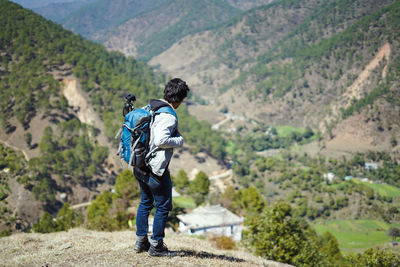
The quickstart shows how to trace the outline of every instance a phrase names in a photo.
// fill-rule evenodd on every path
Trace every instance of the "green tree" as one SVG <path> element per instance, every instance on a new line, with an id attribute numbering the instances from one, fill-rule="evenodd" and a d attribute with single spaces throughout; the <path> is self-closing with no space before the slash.
<path id="1" fill-rule="evenodd" d="M 303 132 L 303 137 L 306 139 L 311 138 L 314 134 L 311 128 L 310 127 L 306 127 L 306 129 L 304 133 Z"/>
<path id="2" fill-rule="evenodd" d="M 267 169 L 266 163 L 265 162 L 265 158 L 263 157 L 258 158 L 255 162 L 256 168 L 257 166 L 258 171 L 263 172 Z"/>
<path id="3" fill-rule="evenodd" d="M 400 266 L 400 255 L 390 250 L 378 249 L 371 248 L 366 250 L 362 253 L 353 256 L 351 255 L 347 257 L 350 266 L 355 266 L 379 267 L 387 267 Z"/>
<path id="4" fill-rule="evenodd" d="M 58 231 L 64 231 L 77 226 L 81 224 L 83 222 L 83 218 L 73 209 L 71 209 L 68 203 L 64 203 L 62 207 L 59 211 L 56 218 L 56 227 Z"/>
<path id="5" fill-rule="evenodd" d="M 324 256 L 320 249 L 317 239 L 317 235 L 308 225 L 305 221 L 301 221 L 292 215 L 292 209 L 289 204 L 282 202 L 277 202 L 263 213 L 248 217 L 246 221 L 247 230 L 243 232 L 243 240 L 246 246 L 253 250 L 256 255 L 262 256 L 280 262 L 292 264 L 296 266 L 325 266 Z"/>
<path id="6" fill-rule="evenodd" d="M 53 136 L 54 134 L 52 129 L 50 126 L 46 126 L 44 130 L 43 135 L 39 144 L 39 149 L 41 154 L 53 154 L 56 148 L 55 142 L 53 140 Z"/>
<path id="7" fill-rule="evenodd" d="M 373 189 L 369 188 L 366 190 L 366 195 L 367 199 L 371 200 L 374 199 L 375 196 L 374 191 Z"/>
<path id="8" fill-rule="evenodd" d="M 239 191 L 237 196 L 236 197 L 234 205 L 236 208 L 237 212 L 242 213 L 246 215 L 255 214 L 259 214 L 264 209 L 265 205 L 265 203 L 262 198 L 261 195 L 257 189 L 257 188 L 251 186 L 248 188 L 246 188 Z"/>
<path id="9" fill-rule="evenodd" d="M 117 176 L 116 181 L 114 186 L 115 192 L 115 196 L 118 198 L 124 199 L 125 200 L 130 201 L 138 197 L 140 192 L 138 185 L 138 183 L 135 178 L 131 170 L 127 169 L 126 169 Z"/>
<path id="10" fill-rule="evenodd" d="M 397 146 L 398 143 L 395 137 L 391 137 L 390 142 L 391 146 L 393 147 Z"/>
<path id="11" fill-rule="evenodd" d="M 336 238 L 329 232 L 327 231 L 322 235 L 320 239 L 322 250 L 322 251 L 326 256 L 328 260 L 328 262 L 332 262 L 331 263 L 339 261 L 343 259 L 343 257 L 340 251 L 338 242 Z"/>
<path id="12" fill-rule="evenodd" d="M 31 148 L 32 136 L 33 135 L 29 132 L 27 132 L 26 134 L 25 132 L 24 138 L 25 136 L 25 141 L 29 148 Z"/>
<path id="13" fill-rule="evenodd" d="M 193 196 L 195 201 L 196 205 L 199 205 L 205 201 L 205 199 L 209 192 L 210 180 L 209 180 L 207 175 L 202 171 L 200 171 L 195 177 L 195 178 L 189 185 L 189 194 Z"/>
<path id="14" fill-rule="evenodd" d="M 115 230 L 114 222 L 110 213 L 110 210 L 112 206 L 112 193 L 105 190 L 102 194 L 98 195 L 88 208 L 87 217 L 88 224 L 87 225 L 89 229 L 93 229 L 105 231 L 110 231 Z"/>
<path id="15" fill-rule="evenodd" d="M 63 112 L 67 112 L 68 106 L 68 102 L 64 95 L 61 95 L 60 97 L 59 104 L 60 110 Z"/>
<path id="16" fill-rule="evenodd" d="M 237 212 L 236 208 L 234 206 L 234 201 L 235 201 L 238 194 L 235 192 L 235 188 L 232 186 L 228 186 L 225 190 L 222 196 L 221 202 L 222 206 L 228 209 L 233 212 Z"/>
<path id="17" fill-rule="evenodd" d="M 398 237 L 400 237 L 400 229 L 396 227 L 391 227 L 388 231 L 388 236 L 389 234 L 390 238 L 391 236 L 393 241 L 397 240 Z"/>
<path id="18" fill-rule="evenodd" d="M 33 225 L 33 229 L 35 232 L 44 233 L 48 233 L 53 232 L 57 230 L 57 225 L 55 221 L 52 217 L 48 212 L 45 212 L 42 216 L 40 222 L 36 224 Z"/>
<path id="19" fill-rule="evenodd" d="M 186 173 L 183 169 L 181 169 L 173 180 L 173 181 L 178 192 L 182 193 L 189 185 L 189 181 L 188 177 Z"/>

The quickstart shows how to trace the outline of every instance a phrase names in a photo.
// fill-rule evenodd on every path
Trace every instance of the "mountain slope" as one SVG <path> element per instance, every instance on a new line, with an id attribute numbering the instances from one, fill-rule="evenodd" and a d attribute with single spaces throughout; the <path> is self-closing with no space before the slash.
<path id="1" fill-rule="evenodd" d="M 181 38 L 188 35 L 214 26 L 231 18 L 240 13 L 240 11 L 219 0 L 217 1 L 212 0 L 202 1 L 197 0 L 191 1 L 178 0 L 176 1 L 169 1 L 155 9 L 135 17 L 123 24 L 119 26 L 117 30 L 111 34 L 104 43 L 108 49 L 122 51 L 128 55 L 132 55 L 140 59 L 148 59 L 158 54 L 167 49 Z"/>
<path id="2" fill-rule="evenodd" d="M 17 3 L 25 7 L 30 9 L 43 7 L 47 5 L 53 4 L 57 4 L 69 2 L 72 0 L 13 0 L 13 2 Z"/>
<path id="3" fill-rule="evenodd" d="M 95 0 L 74 0 L 76 1 L 69 0 L 71 1 L 62 2 L 58 3 L 60 2 L 51 3 L 45 6 L 38 7 L 31 9 L 35 12 L 55 22 L 60 23 L 68 16 L 72 13 Z M 22 4 L 23 6 L 27 6 L 23 3 Z"/>
<path id="4" fill-rule="evenodd" d="M 192 36 L 187 37 L 174 44 L 171 48 L 158 56 L 154 57 L 150 62 L 151 65 L 160 65 L 162 71 L 190 79 L 202 93 L 208 96 L 214 96 L 218 95 L 218 90 L 238 76 L 241 67 L 240 62 L 251 59 L 272 48 L 272 46 L 278 42 L 297 27 L 298 23 L 311 14 L 311 7 L 320 1 L 307 1 L 307 6 L 297 9 L 289 8 L 288 2 L 273 4 L 249 11 L 238 17 L 213 30 L 202 32 Z M 318 5 L 313 8 L 317 9 Z"/>
<path id="5" fill-rule="evenodd" d="M 69 15 L 62 23 L 64 27 L 71 30 L 75 33 L 79 33 L 83 36 L 93 40 L 103 40 L 106 33 L 111 29 L 117 26 L 125 21 L 142 12 L 145 12 L 154 8 L 167 1 L 168 0 L 156 0 L 152 1 L 140 0 L 116 0 L 112 1 L 104 0 L 97 0 L 87 5 Z"/>
<path id="6" fill-rule="evenodd" d="M 283 1 L 249 11 L 217 29 L 190 36 L 182 40 L 161 56 L 153 59 L 152 63 L 161 65 L 161 69 L 172 72 L 181 66 L 185 67 L 178 73 L 192 75 L 197 72 L 199 77 L 204 77 L 203 72 L 209 67 L 214 67 L 210 73 L 215 72 L 216 66 L 221 65 L 229 75 L 239 70 L 244 70 L 258 61 L 263 64 L 263 58 L 257 58 L 272 50 L 279 50 L 283 43 L 291 43 L 303 35 L 307 38 L 311 38 L 313 42 L 318 42 L 344 29 L 366 14 L 370 13 L 380 8 L 375 1 L 369 1 L 362 4 L 348 1 L 318 1 L 308 0 L 306 1 Z M 199 64 L 193 64 L 191 68 L 185 68 L 186 54 L 193 53 L 193 47 L 197 48 L 207 55 L 207 57 L 201 57 Z M 210 78 L 218 84 L 211 87 L 222 87 L 220 79 L 211 76 Z M 170 59 L 175 67 L 171 67 L 160 58 Z M 387 4 L 393 1 L 382 1 L 382 5 Z M 178 51 L 181 55 L 181 59 L 175 56 Z M 324 35 L 318 34 L 324 30 Z M 229 84 L 229 80 L 222 83 Z"/>
<path id="7" fill-rule="evenodd" d="M 397 20 L 384 21 L 386 16 L 395 16 L 392 9 L 388 14 L 385 7 L 398 1 L 391 0 L 369 1 L 351 1 L 347 0 L 325 1 L 308 0 L 296 1 L 170 1 L 135 16 L 107 35 L 96 30 L 108 48 L 146 60 L 157 69 L 170 75 L 183 77 L 193 85 L 194 93 L 214 103 L 213 108 L 218 111 L 227 106 L 237 115 L 244 115 L 271 125 L 287 124 L 304 127 L 309 125 L 316 131 L 320 131 L 329 139 L 335 137 L 340 139 L 337 144 L 345 142 L 340 135 L 344 128 L 352 132 L 358 129 L 349 140 L 361 138 L 363 132 L 371 133 L 358 147 L 366 150 L 375 147 L 392 150 L 390 140 L 399 138 L 396 133 L 396 104 L 380 101 L 374 102 L 382 107 L 381 116 L 374 117 L 371 109 L 362 120 L 376 123 L 364 123 L 364 127 L 352 127 L 353 121 L 348 117 L 355 116 L 354 109 L 358 112 L 369 102 L 388 96 L 387 90 L 380 90 L 382 80 L 387 79 L 381 74 L 394 70 L 397 49 L 396 36 Z M 378 51 L 389 43 L 391 54 L 377 60 Z M 375 60 L 379 62 L 367 72 L 362 70 Z M 255 7 L 239 15 L 237 9 L 231 9 L 230 4 L 242 10 Z M 119 10 L 124 5 L 129 9 L 126 2 L 114 6 Z M 396 88 L 391 77 L 389 88 Z M 89 15 L 84 21 L 92 21 Z M 350 106 L 357 101 L 356 108 Z M 395 110 L 384 114 L 384 110 Z M 342 127 L 337 123 L 348 124 Z M 389 131 L 375 130 L 385 128 Z M 383 140 L 381 146 L 377 140 Z"/>
<path id="8" fill-rule="evenodd" d="M 255 7 L 264 5 L 269 4 L 275 1 L 276 0 L 223 0 L 228 3 L 232 6 L 239 9 L 243 10 L 247 10 L 251 9 Z"/>
<path id="9" fill-rule="evenodd" d="M 172 75 L 179 75 L 194 83 L 198 93 L 210 99 L 218 98 L 216 109 L 227 106 L 238 115 L 243 114 L 272 125 L 287 124 L 301 126 L 310 126 L 328 134 L 349 112 L 344 110 L 354 101 L 366 102 L 364 98 L 374 102 L 369 95 L 373 90 L 378 91 L 384 87 L 389 89 L 378 96 L 374 94 L 374 98 L 382 98 L 385 103 L 375 102 L 382 108 L 380 119 L 385 126 L 399 120 L 390 113 L 386 119 L 382 109 L 397 109 L 396 100 L 388 104 L 385 98 L 398 95 L 395 77 L 381 76 L 385 67 L 385 73 L 396 76 L 397 56 L 393 51 L 398 51 L 398 21 L 397 17 L 398 1 L 346 1 L 283 1 L 249 11 L 243 15 L 216 29 L 185 37 L 163 53 L 153 58 L 149 63 Z M 391 51 L 390 57 L 380 57 L 378 64 L 365 75 L 364 68 L 375 60 L 381 49 L 385 49 L 389 43 Z M 391 131 L 389 127 L 385 127 L 385 144 L 394 136 L 399 138 L 395 131 Z M 356 86 L 359 93 L 353 98 L 344 96 Z M 359 76 L 362 83 L 355 82 Z M 356 111 L 362 111 L 360 104 Z M 378 129 L 376 123 L 373 128 Z"/>

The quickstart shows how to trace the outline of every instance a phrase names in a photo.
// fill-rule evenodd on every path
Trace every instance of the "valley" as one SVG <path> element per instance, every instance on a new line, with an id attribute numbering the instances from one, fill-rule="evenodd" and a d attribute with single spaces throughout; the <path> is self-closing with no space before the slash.
<path id="1" fill-rule="evenodd" d="M 197 1 L 169 0 L 149 1 L 139 0 L 119 1 L 89 0 L 81 3 L 69 2 L 71 10 L 58 21 L 51 17 L 51 10 L 60 10 L 67 2 L 38 0 L 28 4 L 24 1 L 15 1 L 34 9 L 29 10 L 9 1 L 0 2 L 0 51 L 0 236 L 35 231 L 38 239 L 43 237 L 36 233 L 64 231 L 67 236 L 80 227 L 98 231 L 125 231 L 135 214 L 140 195 L 135 177 L 116 155 L 118 141 L 114 137 L 123 122 L 122 111 L 125 93 L 136 95 L 135 107 L 143 107 L 150 99 L 162 98 L 164 84 L 173 77 L 180 77 L 190 85 L 190 95 L 177 111 L 180 132 L 185 140 L 184 147 L 175 150 L 170 168 L 176 195 L 168 224 L 170 233 L 178 234 L 179 214 L 191 212 L 195 208 L 219 205 L 246 219 L 242 245 L 254 254 L 281 262 L 302 266 L 310 262 L 323 266 L 328 261 L 360 267 L 373 256 L 398 259 L 398 249 L 390 245 L 391 233 L 400 227 L 400 113 L 399 68 L 400 2 L 393 0 L 366 1 L 288 0 L 237 0 Z M 281 254 L 268 247 L 275 242 L 274 237 L 282 235 L 293 250 L 280 244 Z M 285 230 L 275 228 L 279 220 L 284 220 Z M 300 234 L 298 239 L 289 237 L 292 230 Z M 267 231 L 264 239 L 259 239 L 258 231 Z M 310 259 L 307 249 L 314 253 Z"/>

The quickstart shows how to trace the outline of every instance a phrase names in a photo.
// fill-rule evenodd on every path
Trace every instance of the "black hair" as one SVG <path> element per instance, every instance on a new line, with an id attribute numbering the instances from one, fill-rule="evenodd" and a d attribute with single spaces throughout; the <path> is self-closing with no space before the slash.
<path id="1" fill-rule="evenodd" d="M 168 101 L 170 103 L 177 102 L 175 103 L 180 102 L 185 98 L 187 97 L 188 93 L 190 90 L 185 81 L 184 81 L 179 78 L 174 78 L 169 81 L 166 85 L 164 91 L 164 99 Z"/>

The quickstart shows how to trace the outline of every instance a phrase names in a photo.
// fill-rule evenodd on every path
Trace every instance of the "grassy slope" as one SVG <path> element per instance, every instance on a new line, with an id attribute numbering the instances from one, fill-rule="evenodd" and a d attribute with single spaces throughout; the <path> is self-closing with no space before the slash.
<path id="1" fill-rule="evenodd" d="M 207 241 L 194 238 L 172 235 L 167 235 L 165 240 L 170 250 L 176 251 L 179 256 L 175 257 L 150 257 L 145 253 L 136 254 L 133 249 L 135 238 L 135 231 L 110 232 L 99 232 L 82 229 L 73 229 L 69 231 L 47 234 L 18 234 L 0 239 L 0 257 L 4 266 L 286 266 L 254 256 L 242 249 L 234 251 L 225 251 L 214 248 Z"/>
<path id="2" fill-rule="evenodd" d="M 343 251 L 354 252 L 379 245 L 382 245 L 391 241 L 391 237 L 387 235 L 387 230 L 392 227 L 400 227 L 400 223 L 394 223 L 390 224 L 375 220 L 337 220 L 333 221 L 326 221 L 313 225 L 318 234 L 321 234 L 327 231 L 331 232 L 337 239 L 339 243 L 339 246 Z"/>
<path id="3" fill-rule="evenodd" d="M 400 197 L 400 188 L 387 184 L 381 184 L 375 183 L 363 182 L 357 179 L 353 179 L 354 182 L 357 183 L 362 184 L 373 189 L 374 191 L 378 193 L 382 196 L 393 197 Z M 333 184 L 332 187 L 336 188 L 341 185 L 345 184 L 347 182 L 341 182 L 343 183 Z"/>
<path id="4" fill-rule="evenodd" d="M 281 125 L 283 126 L 276 126 L 277 131 L 279 136 L 281 137 L 285 137 L 289 136 L 292 132 L 296 132 L 303 133 L 304 131 L 304 129 L 302 128 L 290 126 L 285 126 Z"/>
<path id="5" fill-rule="evenodd" d="M 356 181 L 358 180 L 355 181 L 363 184 L 371 188 L 376 192 L 383 196 L 396 197 L 400 197 L 400 188 L 391 185 L 385 184 L 381 184 L 373 183 L 373 184 L 360 181 Z"/>
<path id="6" fill-rule="evenodd" d="M 193 199 L 194 198 L 185 197 L 182 196 L 178 197 L 174 197 L 173 199 L 179 207 L 192 209 L 196 207 L 196 205 Z"/>

